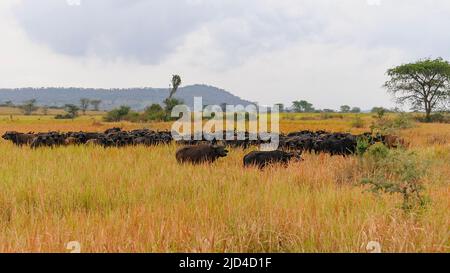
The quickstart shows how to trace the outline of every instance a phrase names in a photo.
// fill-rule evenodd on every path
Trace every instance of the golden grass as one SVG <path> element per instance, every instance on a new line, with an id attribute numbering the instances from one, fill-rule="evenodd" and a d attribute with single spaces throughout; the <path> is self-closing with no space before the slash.
<path id="1" fill-rule="evenodd" d="M 228 157 L 210 165 L 193 166 L 176 164 L 174 154 L 177 146 L 109 148 L 78 146 L 32 150 L 27 147 L 20 148 L 0 140 L 0 153 L 4 156 L 0 162 L 0 252 L 64 252 L 66 243 L 73 240 L 81 242 L 83 252 L 364 252 L 368 241 L 380 241 L 383 252 L 450 252 L 450 142 L 443 140 L 450 138 L 450 125 L 424 124 L 401 133 L 420 155 L 431 162 L 432 172 L 424 179 L 431 202 L 427 209 L 416 215 L 405 214 L 400 208 L 401 200 L 400 196 L 378 196 L 365 192 L 358 182 L 361 177 L 355 170 L 356 158 L 331 157 L 327 155 L 305 155 L 305 161 L 291 164 L 286 168 L 276 166 L 263 171 L 242 168 L 242 157 L 247 151 L 232 149 Z M 59 121 L 18 116 L 12 121 L 3 115 L 0 119 L 0 133 L 9 130 L 25 131 L 72 130 L 84 130 L 101 131 L 114 125 L 128 129 L 146 127 L 168 129 L 171 124 L 164 123 L 142 124 L 122 123 L 110 124 L 86 117 L 72 121 Z M 308 129 L 325 129 L 333 131 L 363 131 L 368 128 L 354 129 L 349 125 L 351 118 L 321 120 L 282 120 L 281 131 Z"/>

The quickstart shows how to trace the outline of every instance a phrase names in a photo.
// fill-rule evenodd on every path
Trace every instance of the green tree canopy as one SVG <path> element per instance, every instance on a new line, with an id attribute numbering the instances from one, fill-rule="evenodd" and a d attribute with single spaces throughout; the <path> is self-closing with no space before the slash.
<path id="1" fill-rule="evenodd" d="M 128 116 L 131 112 L 131 108 L 128 106 L 119 106 L 121 107 L 112 110 L 108 112 L 106 116 L 104 118 L 105 121 L 111 122 L 115 122 L 119 121 L 124 120 L 126 116 Z"/>
<path id="2" fill-rule="evenodd" d="M 171 83 L 172 87 L 170 94 L 168 98 L 168 100 L 172 99 L 172 98 L 175 94 L 179 86 L 181 85 L 182 81 L 180 76 L 178 75 L 174 75 L 173 74 Z"/>
<path id="3" fill-rule="evenodd" d="M 168 115 L 170 116 L 170 114 L 173 108 L 176 106 L 185 103 L 181 100 L 175 99 L 176 98 L 172 98 L 170 99 L 166 99 L 164 102 L 165 106 L 166 105 L 165 109 Z"/>
<path id="4" fill-rule="evenodd" d="M 82 111 L 84 116 L 84 113 L 85 115 L 87 109 L 88 109 L 90 102 L 90 100 L 86 98 L 81 98 L 80 101 L 80 108 Z"/>
<path id="5" fill-rule="evenodd" d="M 145 108 L 144 115 L 145 120 L 152 120 L 163 121 L 167 119 L 167 114 L 166 112 L 161 105 L 157 104 L 153 104 L 150 106 Z"/>
<path id="6" fill-rule="evenodd" d="M 5 101 L 3 105 L 9 107 L 13 107 L 14 105 L 14 103 L 10 100 L 6 101 Z"/>
<path id="7" fill-rule="evenodd" d="M 351 108 L 350 106 L 346 105 L 342 105 L 341 107 L 340 105 L 340 110 L 342 113 L 346 113 L 350 112 Z"/>
<path id="8" fill-rule="evenodd" d="M 102 101 L 100 100 L 91 100 L 90 103 L 92 106 L 94 111 L 99 111 L 99 105 L 100 105 Z"/>
<path id="9" fill-rule="evenodd" d="M 446 108 L 449 106 L 450 94 L 450 63 L 440 58 L 435 59 L 428 59 L 420 60 L 414 63 L 404 64 L 388 70 L 387 73 L 390 79 L 383 85 L 395 98 L 399 104 L 407 104 L 411 105 L 412 110 L 421 110 L 425 111 L 427 120 L 430 120 L 432 111 L 442 108 Z"/>
<path id="10" fill-rule="evenodd" d="M 353 107 L 351 110 L 352 113 L 360 113 L 361 112 L 361 108 L 357 107 Z"/>
<path id="11" fill-rule="evenodd" d="M 36 99 L 30 99 L 32 100 L 25 101 L 23 105 L 20 106 L 20 107 L 25 115 L 30 115 L 35 111 L 37 110 L 36 103 Z"/>
<path id="12" fill-rule="evenodd" d="M 74 118 L 78 116 L 78 112 L 80 109 L 79 107 L 73 104 L 66 104 L 64 107 L 64 108 L 67 113 L 67 117 Z"/>
<path id="13" fill-rule="evenodd" d="M 300 100 L 302 101 L 294 101 L 292 107 L 295 112 L 314 112 L 315 109 L 314 109 L 313 105 L 305 100 Z"/>

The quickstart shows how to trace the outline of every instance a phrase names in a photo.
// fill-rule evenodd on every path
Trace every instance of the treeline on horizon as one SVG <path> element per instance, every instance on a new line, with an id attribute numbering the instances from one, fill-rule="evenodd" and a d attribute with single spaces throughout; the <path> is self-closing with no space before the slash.
<path id="1" fill-rule="evenodd" d="M 20 109 L 24 115 L 34 115 L 39 109 L 42 115 L 48 115 L 50 109 L 57 110 L 62 110 L 66 113 L 55 115 L 55 119 L 73 119 L 81 115 L 86 115 L 87 111 L 101 112 L 100 108 L 101 100 L 91 100 L 86 98 L 82 98 L 78 105 L 72 104 L 67 104 L 63 106 L 38 106 L 35 99 L 28 100 L 21 104 L 15 104 L 10 101 L 0 102 L 0 107 L 7 107 Z M 131 122 L 166 121 L 174 120 L 167 114 L 175 105 L 182 104 L 182 101 L 176 100 L 167 108 L 157 104 L 153 104 L 145 108 L 144 111 L 135 111 L 129 106 L 123 105 L 110 111 L 101 111 L 105 113 L 104 120 L 108 122 L 130 121 Z M 290 107 L 285 107 L 284 104 L 275 104 L 279 109 L 281 113 L 289 113 L 322 114 L 323 118 L 329 118 L 338 117 L 331 114 L 342 114 L 351 113 L 355 114 L 364 113 L 371 113 L 379 116 L 388 113 L 406 113 L 398 108 L 386 108 L 381 106 L 377 106 L 367 111 L 362 111 L 360 107 L 352 107 L 348 105 L 342 105 L 338 110 L 332 109 L 316 109 L 312 104 L 305 100 L 294 101 Z M 449 118 L 448 116 L 449 110 L 433 114 L 431 122 L 440 122 L 449 123 Z M 423 116 L 415 116 L 414 119 L 418 121 L 425 121 Z M 222 104 L 221 107 L 224 112 L 226 112 L 226 104 Z M 410 113 L 424 113 L 416 110 Z"/>
<path id="2" fill-rule="evenodd" d="M 403 64 L 387 70 L 386 74 L 390 78 L 382 85 L 393 97 L 399 105 L 411 105 L 410 110 L 417 113 L 425 113 L 424 122 L 448 122 L 448 115 L 450 108 L 450 63 L 442 58 L 432 59 L 428 58 L 411 63 Z M 160 103 L 153 102 L 145 107 L 143 113 L 133 111 L 131 106 L 123 105 L 108 112 L 105 117 L 105 121 L 119 121 L 123 120 L 134 121 L 167 121 L 172 120 L 171 113 L 173 108 L 184 103 L 183 99 L 177 98 L 175 96 L 182 82 L 180 75 L 173 75 L 169 92 L 169 96 Z M 281 103 L 275 104 L 281 112 L 308 113 L 362 113 L 361 108 L 356 106 L 342 105 L 339 110 L 329 109 L 315 109 L 312 103 L 305 100 L 292 101 L 292 106 L 287 108 Z M 57 115 L 56 118 L 65 119 L 72 119 L 78 116 L 80 110 L 85 114 L 89 107 L 98 112 L 102 100 L 98 99 L 80 98 L 79 105 L 71 104 L 66 104 L 61 108 L 67 111 L 65 115 Z M 3 102 L 0 106 L 17 107 L 21 109 L 25 115 L 29 115 L 38 109 L 36 99 L 31 99 L 20 105 L 15 105 L 11 100 Z M 383 115 L 387 112 L 403 112 L 399 108 L 387 109 L 383 107 L 372 107 L 371 112 Z M 241 105 L 244 101 L 246 105 L 257 104 L 242 100 L 234 103 L 226 102 L 221 102 L 222 111 L 226 110 L 226 105 Z M 44 114 L 51 106 L 42 106 Z M 217 105 L 217 103 L 210 103 L 206 100 L 205 106 L 210 105 Z M 232 95 L 224 90 L 216 89 L 230 95 Z M 212 96 L 208 92 L 204 96 Z M 109 89 L 113 90 L 124 90 L 122 89 Z M 46 88 L 37 88 L 41 90 Z"/>

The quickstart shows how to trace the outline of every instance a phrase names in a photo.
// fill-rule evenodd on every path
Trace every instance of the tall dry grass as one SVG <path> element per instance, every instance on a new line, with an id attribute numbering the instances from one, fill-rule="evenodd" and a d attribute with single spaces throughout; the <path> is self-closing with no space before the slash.
<path id="1" fill-rule="evenodd" d="M 450 136 L 449 125 L 420 125 L 402 133 L 423 158 L 431 162 L 432 171 L 425 179 L 426 193 L 432 201 L 426 209 L 416 214 L 406 214 L 400 209 L 401 197 L 393 195 L 374 196 L 358 184 L 361 178 L 355 167 L 359 159 L 306 154 L 304 162 L 294 162 L 286 168 L 276 166 L 263 171 L 242 168 L 242 157 L 247 152 L 239 149 L 231 150 L 230 156 L 210 165 L 193 166 L 177 164 L 174 156 L 177 146 L 109 148 L 77 146 L 32 150 L 26 147 L 20 148 L 1 140 L 0 145 L 0 238 L 0 252 L 64 252 L 66 242 L 79 240 L 83 252 L 365 252 L 368 241 L 380 241 L 383 252 L 450 252 L 450 146 L 448 142 L 428 143 L 431 136 Z M 118 125 L 129 129 L 139 127 L 168 128 L 170 124 L 115 124 L 95 123 L 88 119 L 70 121 L 22 120 L 16 121 L 0 121 L 0 133 L 9 130 L 27 131 L 68 130 L 101 130 Z M 283 121 L 281 125 L 283 131 L 306 129 L 326 129 L 334 131 L 361 130 L 351 128 L 349 121 L 334 125 L 331 120 L 315 121 Z"/>

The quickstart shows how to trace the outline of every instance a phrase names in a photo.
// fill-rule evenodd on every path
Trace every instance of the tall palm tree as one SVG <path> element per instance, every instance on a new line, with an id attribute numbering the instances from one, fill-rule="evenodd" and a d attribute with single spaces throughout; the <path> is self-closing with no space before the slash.
<path id="1" fill-rule="evenodd" d="M 170 94 L 168 98 L 168 100 L 172 99 L 172 98 L 175 94 L 178 88 L 181 84 L 182 83 L 181 78 L 179 75 L 173 75 L 172 80 L 172 88 Z"/>

